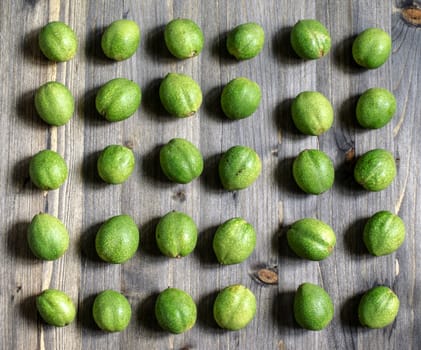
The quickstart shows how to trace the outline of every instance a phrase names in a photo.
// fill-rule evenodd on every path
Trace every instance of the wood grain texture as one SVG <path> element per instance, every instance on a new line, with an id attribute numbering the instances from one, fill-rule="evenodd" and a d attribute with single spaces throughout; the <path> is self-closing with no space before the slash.
<path id="1" fill-rule="evenodd" d="M 3 1 L 0 6 L 0 35 L 3 47 L 0 51 L 0 141 L 0 201 L 2 236 L 0 247 L 0 326 L 0 349 L 365 349 L 417 349 L 421 341 L 421 283 L 419 226 L 421 158 L 418 136 L 421 132 L 418 101 L 421 94 L 421 29 L 404 21 L 401 15 L 402 7 L 420 6 L 417 1 L 377 1 L 375 8 L 372 1 L 239 0 L 197 1 L 22 0 L 17 2 Z M 121 213 L 131 214 L 141 229 L 141 247 L 135 257 L 124 265 L 112 265 L 101 262 L 95 253 L 94 238 L 100 224 L 109 217 Z M 284 233 L 292 222 L 309 215 L 328 222 L 337 232 L 337 246 L 331 257 L 319 263 L 300 260 L 288 249 Z M 181 210 L 192 216 L 201 231 L 195 253 L 183 259 L 169 259 L 159 254 L 153 233 L 158 219 L 170 210 Z M 258 236 L 256 250 L 246 262 L 232 266 L 219 266 L 212 251 L 212 239 L 217 225 L 234 216 L 242 216 L 255 226 Z M 53 262 L 42 262 L 34 258 L 26 244 L 26 229 L 33 216 L 41 210 L 57 216 L 68 226 L 72 246 L 63 258 Z M 247 328 L 238 332 L 226 332 L 217 327 L 212 315 L 212 305 L 218 290 L 232 283 L 243 283 L 256 294 L 258 305 L 256 317 Z M 200 147 L 205 160 L 205 170 L 201 178 L 187 185 L 172 184 L 165 179 L 159 168 L 158 148 L 174 137 L 184 137 Z M 134 117 L 119 123 L 107 123 L 95 111 L 95 93 L 101 85 L 116 76 L 135 80 L 142 87 L 142 105 Z M 335 315 L 331 325 L 320 333 L 301 330 L 293 319 L 292 308 L 293 292 L 303 282 L 319 283 L 328 291 L 335 303 Z M 249 189 L 232 193 L 222 190 L 217 174 L 217 163 L 222 153 L 237 143 L 252 147 L 260 154 L 263 164 L 262 176 Z M 333 189 L 320 196 L 303 195 L 292 180 L 291 167 L 293 158 L 304 148 L 320 148 L 334 160 L 336 179 Z M 157 294 L 168 286 L 180 288 L 191 294 L 198 306 L 198 320 L 195 328 L 184 334 L 175 336 L 161 331 L 154 317 L 154 304 Z M 362 229 L 366 218 L 383 208 L 398 213 L 407 226 L 407 239 L 401 248 L 390 256 L 375 258 L 368 255 L 362 243 Z M 318 90 L 329 98 L 335 110 L 335 123 L 330 131 L 319 137 L 307 137 L 299 134 L 292 124 L 290 110 L 292 99 L 302 90 Z M 190 74 L 202 87 L 204 98 L 202 107 L 195 117 L 180 119 L 169 117 L 160 104 L 158 95 L 159 83 L 169 71 Z M 386 148 L 394 154 L 398 165 L 398 176 L 391 187 L 379 193 L 368 193 L 360 189 L 352 179 L 352 168 L 356 157 L 373 148 Z M 368 330 L 359 326 L 356 313 L 359 298 L 364 291 L 378 284 L 388 285 L 399 295 L 401 303 L 399 315 L 393 325 L 381 330 Z M 75 97 L 77 107 L 73 119 L 63 127 L 47 127 L 36 114 L 33 103 L 34 90 L 51 79 L 67 84 Z M 364 90 L 376 86 L 390 88 L 399 102 L 393 121 L 381 130 L 369 131 L 358 128 L 354 115 L 356 99 Z M 245 76 L 259 83 L 263 94 L 261 106 L 253 118 L 232 122 L 224 117 L 219 105 L 220 92 L 227 82 L 238 76 Z M 332 51 L 320 61 L 304 61 L 297 58 L 289 45 L 289 32 L 296 21 L 303 18 L 316 18 L 325 23 L 332 36 Z M 97 328 L 90 314 L 94 296 L 105 288 L 123 291 L 132 305 L 133 317 L 128 329 L 121 333 L 107 334 Z M 180 61 L 170 56 L 162 39 L 165 23 L 176 17 L 191 18 L 202 27 L 206 40 L 204 51 L 197 58 Z M 381 27 L 393 36 L 393 55 L 382 68 L 368 71 L 357 67 L 351 56 L 352 41 L 359 32 L 370 26 Z M 100 47 L 101 32 L 113 21 L 123 17 L 139 22 L 142 33 L 141 45 L 135 56 L 123 62 L 113 62 L 105 58 Z M 58 64 L 48 62 L 39 51 L 36 38 L 41 27 L 51 20 L 63 20 L 74 29 L 79 39 L 78 53 L 72 61 Z M 59 190 L 45 193 L 36 189 L 29 181 L 28 168 L 30 156 L 46 147 L 62 153 L 69 166 L 69 178 Z M 102 148 L 114 143 L 130 145 L 135 153 L 137 162 L 134 174 L 124 185 L 113 186 L 102 183 L 96 172 L 96 160 Z M 76 322 L 64 328 L 48 327 L 35 312 L 35 296 L 49 286 L 66 291 L 79 306 Z M 237 63 L 225 49 L 226 34 L 233 26 L 253 20 L 264 26 L 266 37 L 263 53 L 251 60 Z M 258 271 L 264 267 L 278 272 L 278 284 L 265 284 L 258 279 Z"/>

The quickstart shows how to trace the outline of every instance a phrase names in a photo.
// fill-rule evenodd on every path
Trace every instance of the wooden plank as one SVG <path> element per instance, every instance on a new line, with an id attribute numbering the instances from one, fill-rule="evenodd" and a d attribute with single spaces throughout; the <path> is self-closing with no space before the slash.
<path id="1" fill-rule="evenodd" d="M 395 212 L 405 221 L 407 233 L 406 240 L 395 256 L 395 269 L 394 288 L 401 301 L 401 309 L 393 333 L 396 344 L 402 344 L 405 338 L 409 347 L 416 348 L 421 340 L 421 321 L 419 313 L 413 311 L 420 309 L 421 272 L 419 266 L 420 256 L 419 252 L 421 245 L 419 237 L 418 227 L 420 218 L 417 214 L 419 206 L 420 151 L 418 146 L 419 124 L 419 109 L 416 102 L 421 91 L 421 81 L 420 42 L 421 36 L 420 29 L 415 27 L 404 21 L 400 11 L 409 5 L 402 1 L 401 8 L 395 9 L 392 18 L 392 30 L 393 48 L 392 65 L 392 90 L 398 102 L 398 112 L 393 120 L 393 133 L 396 155 L 399 159 L 399 171 L 397 181 L 398 196 L 395 205 Z"/>
<path id="2" fill-rule="evenodd" d="M 1 4 L 0 33 L 5 50 L 0 50 L 0 61 L 5 69 L 0 70 L 0 135 L 3 145 L 0 149 L 1 226 L 4 232 L 0 252 L 0 299 L 2 303 L 0 349 L 135 349 L 396 349 L 402 344 L 415 350 L 421 340 L 420 293 L 421 272 L 418 265 L 421 242 L 417 239 L 420 160 L 417 136 L 419 132 L 417 98 L 420 94 L 420 29 L 403 22 L 400 8 L 384 1 L 373 10 L 370 1 L 295 1 L 231 1 L 134 1 L 70 1 L 48 0 Z M 104 220 L 120 213 L 131 214 L 141 229 L 141 247 L 133 259 L 122 265 L 111 265 L 100 261 L 94 250 L 94 235 Z M 289 224 L 305 216 L 316 217 L 330 223 L 337 233 L 337 246 L 332 256 L 318 264 L 296 258 L 288 248 L 284 233 Z M 33 215 L 45 210 L 63 220 L 71 234 L 71 247 L 64 257 L 54 262 L 42 262 L 34 258 L 26 243 L 26 229 Z M 242 216 L 255 226 L 258 236 L 256 250 L 245 263 L 220 267 L 212 251 L 212 237 L 218 225 L 234 216 Z M 226 332 L 217 327 L 212 315 L 212 305 L 218 291 L 232 283 L 243 283 L 256 294 L 259 303 L 256 317 L 247 328 L 239 332 Z M 201 232 L 195 253 L 182 259 L 169 259 L 159 254 L 155 241 L 155 227 L 159 218 L 170 210 L 184 211 L 193 217 Z M 205 157 L 205 170 L 201 178 L 187 185 L 177 185 L 166 181 L 159 167 L 158 148 L 174 137 L 184 137 L 198 146 Z M 386 257 L 374 258 L 366 254 L 360 234 L 366 218 L 381 208 L 399 213 L 407 225 L 407 240 L 398 252 Z M 299 191 L 291 176 L 292 159 L 304 148 L 320 148 L 330 155 L 337 169 L 335 186 L 322 196 L 306 196 Z M 293 291 L 304 281 L 319 283 L 330 293 L 335 305 L 335 316 L 330 326 L 322 332 L 309 332 L 297 327 L 292 314 Z M 102 84 L 118 76 L 134 79 L 141 86 L 143 94 L 142 106 L 133 117 L 120 123 L 107 123 L 95 110 L 95 93 Z M 335 108 L 335 124 L 329 132 L 317 138 L 300 135 L 292 125 L 290 111 L 292 98 L 304 90 L 319 90 L 329 98 Z M 252 187 L 238 192 L 224 192 L 218 179 L 217 164 L 222 153 L 237 143 L 253 147 L 262 158 L 263 173 Z M 180 288 L 191 294 L 198 306 L 198 322 L 192 330 L 182 335 L 172 335 L 161 331 L 153 315 L 156 295 L 168 286 Z M 197 80 L 203 90 L 204 102 L 196 116 L 184 119 L 171 118 L 162 108 L 158 97 L 159 82 L 169 72 L 184 72 Z M 365 193 L 351 180 L 354 158 L 377 146 L 392 150 L 398 161 L 398 177 L 390 188 L 379 193 Z M 377 284 L 390 285 L 402 300 L 397 322 L 382 330 L 367 330 L 358 325 L 356 310 L 361 293 Z M 33 104 L 34 90 L 50 79 L 67 84 L 75 97 L 78 111 L 66 126 L 56 128 L 47 126 L 38 119 Z M 364 131 L 357 126 L 354 115 L 355 102 L 359 94 L 373 85 L 392 89 L 398 100 L 398 113 L 389 125 L 377 131 Z M 253 117 L 235 122 L 226 120 L 219 106 L 220 93 L 227 82 L 238 76 L 246 76 L 260 84 L 263 94 L 261 106 Z M 356 34 L 370 26 L 378 26 L 393 34 L 394 56 L 380 69 L 368 71 L 357 67 L 351 58 L 351 45 Z M 291 26 L 301 18 L 315 18 L 325 23 L 332 36 L 332 49 L 329 55 L 317 61 L 302 61 L 295 56 L 289 44 Z M 90 313 L 95 294 L 111 287 L 128 296 L 133 311 L 132 322 L 123 333 L 106 334 L 97 328 Z M 135 56 L 124 62 L 112 62 L 103 56 L 100 45 L 101 33 L 108 24 L 121 17 L 138 21 L 142 32 L 141 45 Z M 165 48 L 163 30 L 166 23 L 176 17 L 191 18 L 202 27 L 206 40 L 205 48 L 198 58 L 181 61 L 174 59 Z M 75 58 L 67 63 L 51 64 L 39 52 L 37 41 L 38 30 L 50 20 L 61 20 L 74 27 L 79 39 L 79 49 Z M 30 183 L 27 172 L 30 156 L 44 148 L 54 149 L 63 155 L 69 166 L 69 180 L 58 190 L 43 194 Z M 100 151 L 111 143 L 126 144 L 133 148 L 137 162 L 134 174 L 124 185 L 105 185 L 96 175 L 96 160 Z M 79 304 L 76 322 L 64 328 L 48 327 L 35 312 L 35 295 L 49 287 L 65 290 Z M 265 47 L 259 57 L 238 63 L 228 55 L 225 45 L 227 31 L 246 21 L 260 22 L 266 33 Z M 261 268 L 273 269 L 279 273 L 279 285 L 264 284 L 255 276 Z M 408 6 L 410 2 L 400 1 L 396 6 Z"/>

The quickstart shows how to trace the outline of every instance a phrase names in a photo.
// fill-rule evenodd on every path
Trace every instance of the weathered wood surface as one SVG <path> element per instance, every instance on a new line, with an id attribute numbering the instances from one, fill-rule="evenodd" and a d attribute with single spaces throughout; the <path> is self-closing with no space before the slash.
<path id="1" fill-rule="evenodd" d="M 421 153 L 418 140 L 421 133 L 419 98 L 421 91 L 421 29 L 406 23 L 400 14 L 403 7 L 421 5 L 407 1 L 289 1 L 285 0 L 215 1 L 89 1 L 28 0 L 0 2 L 0 15 L 0 90 L 1 140 L 0 157 L 1 229 L 0 259 L 1 349 L 365 349 L 418 349 L 421 343 L 421 330 L 420 207 Z M 93 237 L 101 221 L 120 213 L 131 214 L 140 226 L 142 241 L 138 254 L 125 265 L 111 265 L 100 262 L 93 251 Z M 287 225 L 304 216 L 313 216 L 332 224 L 337 234 L 337 247 L 331 257 L 320 263 L 299 260 L 287 248 L 284 232 Z M 241 265 L 219 267 L 211 251 L 211 239 L 217 225 L 233 216 L 242 216 L 256 226 L 259 237 L 255 253 Z M 195 219 L 201 231 L 197 249 L 191 256 L 178 260 L 170 260 L 158 254 L 154 241 L 154 229 L 159 217 L 172 209 L 185 211 Z M 172 184 L 164 180 L 157 161 L 158 147 L 173 137 L 185 137 L 200 147 L 206 160 L 205 172 L 199 180 L 185 186 Z M 258 300 L 258 312 L 252 323 L 241 332 L 227 332 L 218 328 L 212 318 L 212 303 L 218 290 L 232 283 L 243 283 L 254 291 Z M 331 155 L 337 170 L 336 182 L 332 190 L 320 196 L 307 196 L 298 191 L 291 178 L 291 161 L 303 148 L 318 147 Z M 223 191 L 217 179 L 216 164 L 222 152 L 237 143 L 254 147 L 261 156 L 264 166 L 261 178 L 249 189 L 233 193 Z M 26 228 L 33 215 L 43 210 L 62 219 L 71 233 L 71 247 L 64 257 L 54 262 L 42 262 L 34 258 L 26 244 Z M 119 76 L 134 79 L 143 89 L 143 103 L 135 116 L 123 122 L 109 124 L 96 113 L 94 105 L 95 92 L 102 83 Z M 292 126 L 289 110 L 291 99 L 302 90 L 319 90 L 330 99 L 335 109 L 336 120 L 333 129 L 318 138 L 300 136 Z M 186 72 L 201 84 L 205 101 L 197 116 L 181 120 L 168 117 L 160 105 L 157 92 L 160 80 L 169 71 Z M 408 238 L 396 254 L 375 259 L 365 252 L 361 239 L 361 231 L 366 218 L 382 208 L 395 211 L 405 220 Z M 303 331 L 293 322 L 292 301 L 294 290 L 304 281 L 322 284 L 332 296 L 335 306 L 335 316 L 331 325 L 322 332 Z M 160 331 L 153 316 L 153 306 L 157 293 L 169 286 L 179 287 L 190 293 L 198 305 L 198 321 L 194 330 L 176 336 Z M 352 164 L 355 156 L 378 146 L 392 151 L 398 161 L 398 177 L 390 188 L 379 193 L 366 193 L 352 182 Z M 382 330 L 368 330 L 357 325 L 356 310 L 360 294 L 378 283 L 393 287 L 400 297 L 401 307 L 396 323 Z M 77 110 L 72 120 L 63 128 L 48 127 L 37 117 L 33 103 L 34 90 L 51 79 L 67 84 L 76 98 Z M 229 123 L 222 115 L 218 102 L 222 86 L 236 76 L 246 76 L 260 83 L 263 93 L 262 103 L 256 115 L 246 120 Z M 392 122 L 380 130 L 366 131 L 357 127 L 354 116 L 355 101 L 360 93 L 373 85 L 392 89 L 398 99 L 398 110 Z M 333 39 L 332 52 L 322 60 L 307 62 L 295 58 L 288 43 L 290 27 L 300 18 L 317 18 L 327 25 Z M 134 318 L 126 331 L 116 334 L 107 334 L 98 330 L 90 314 L 95 294 L 109 288 L 120 290 L 130 299 Z M 370 26 L 378 26 L 393 34 L 393 55 L 385 65 L 374 71 L 359 69 L 352 61 L 350 49 L 355 34 Z M 206 38 L 205 48 L 198 58 L 181 61 L 172 58 L 164 47 L 162 32 L 164 25 L 174 17 L 190 17 L 201 26 Z M 142 41 L 136 56 L 117 64 L 105 59 L 100 50 L 100 36 L 104 27 L 120 17 L 138 21 L 142 31 Z M 50 20 L 62 20 L 74 28 L 80 41 L 77 56 L 67 63 L 51 64 L 40 54 L 37 44 L 38 30 Z M 28 162 L 33 153 L 48 147 L 64 155 L 70 169 L 68 181 L 58 190 L 45 194 L 32 186 L 28 178 Z M 134 175 L 122 186 L 108 186 L 99 181 L 95 168 L 97 153 L 110 143 L 131 144 L 136 155 L 137 165 Z M 33 296 L 48 287 L 63 289 L 78 303 L 78 318 L 72 325 L 59 329 L 47 326 L 37 317 Z M 256 21 L 265 27 L 266 40 L 263 52 L 255 59 L 239 63 L 229 57 L 224 46 L 226 31 L 245 21 Z M 278 270 L 279 286 L 260 283 L 255 275 L 262 267 Z"/>

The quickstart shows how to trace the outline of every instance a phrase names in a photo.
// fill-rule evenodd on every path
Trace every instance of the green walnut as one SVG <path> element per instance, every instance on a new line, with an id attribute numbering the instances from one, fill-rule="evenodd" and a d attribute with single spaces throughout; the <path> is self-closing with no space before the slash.
<path id="1" fill-rule="evenodd" d="M 181 138 L 174 138 L 162 147 L 160 151 L 160 163 L 162 170 L 168 179 L 174 182 L 182 184 L 186 184 L 192 181 L 201 175 L 204 165 L 203 158 L 198 148 L 190 142 Z"/>
<path id="2" fill-rule="evenodd" d="M 317 20 L 311 19 L 305 19 L 297 22 L 293 27 L 290 36 L 291 45 L 298 56 L 305 59 L 317 59 L 323 57 L 330 51 L 331 45 L 331 38 L 329 33 L 325 26 Z"/>
<path id="3" fill-rule="evenodd" d="M 227 265 L 240 263 L 246 260 L 253 252 L 256 244 L 256 233 L 252 225 L 243 219 L 241 218 L 233 218 L 228 220 L 218 227 L 213 240 L 213 249 L 218 260 L 222 264 Z"/>
<path id="4" fill-rule="evenodd" d="M 45 213 L 41 213 L 34 216 L 28 228 L 27 237 L 29 246 L 34 255 L 43 260 L 55 260 L 61 257 L 65 253 L 69 246 L 69 240 L 70 242 L 69 234 L 64 224 L 57 218 L 51 215 Z"/>
<path id="5" fill-rule="evenodd" d="M 378 286 L 371 289 L 364 294 L 359 304 L 358 313 L 360 323 L 364 326 L 371 328 L 382 328 L 392 324 L 398 314 L 400 303 L 398 297 L 390 288 L 383 286 Z"/>
<path id="6" fill-rule="evenodd" d="M 109 332 L 119 332 L 124 330 L 129 325 L 131 318 L 131 307 L 129 302 L 125 296 L 118 292 L 113 290 L 105 290 L 97 295 L 94 301 L 92 311 L 94 320 L 100 329 Z"/>
<path id="7" fill-rule="evenodd" d="M 405 237 L 405 227 L 404 223 L 400 217 L 388 211 L 379 211 L 372 216 L 367 222 L 364 228 L 363 235 L 364 243 L 371 254 L 377 256 L 381 256 L 390 254 L 398 249 L 403 244 Z"/>
<path id="8" fill-rule="evenodd" d="M 393 155 L 389 152 L 383 149 L 374 149 L 363 154 L 358 160 L 354 169 L 354 177 L 356 181 L 369 191 L 380 191 L 386 189 L 393 181 L 397 173 L 395 161 Z"/>
<path id="9" fill-rule="evenodd" d="M 191 296 L 182 290 L 175 288 L 168 288 L 159 294 L 155 304 L 155 316 L 160 326 L 165 330 L 175 334 L 179 334 L 187 331 L 195 325 L 197 317 L 197 308 Z"/>
<path id="10" fill-rule="evenodd" d="M 196 246 L 198 235 L 197 226 L 191 217 L 184 213 L 176 211 L 173 211 L 168 213 L 160 219 L 156 228 L 156 242 L 161 253 L 169 257 L 176 258 L 187 256 L 193 251 Z"/>
<path id="11" fill-rule="evenodd" d="M 237 119 L 242 119 L 251 116 L 256 111 L 260 104 L 261 98 L 261 91 L 259 85 L 255 82 L 243 77 L 239 77 L 230 81 L 223 89 L 221 96 L 221 106 L 224 113 L 228 118 L 236 120 Z"/>
<path id="12" fill-rule="evenodd" d="M 219 168 L 218 166 L 220 180 L 224 188 L 230 191 L 240 190 L 248 187 L 257 180 L 261 172 L 262 164 L 259 156 L 254 150 L 248 147 L 238 145 L 229 149 L 224 153 L 219 162 Z"/>
<path id="13" fill-rule="evenodd" d="M 110 122 L 115 122 L 124 120 L 132 116 L 136 112 L 140 105 L 142 96 L 140 87 L 133 81 L 123 78 L 118 78 L 111 80 L 101 87 L 98 92 L 96 98 L 96 110 Z"/>
<path id="14" fill-rule="evenodd" d="M 299 130 L 304 134 L 317 136 L 322 134 L 331 128 L 334 120 L 334 114 L 332 106 L 327 98 L 321 93 L 314 91 L 304 91 L 297 95 L 297 96 L 293 101 L 291 109 L 293 121 L 298 130 Z"/>
<path id="15" fill-rule="evenodd" d="M 312 218 L 304 218 L 293 223 L 287 233 L 287 238 L 290 248 L 299 256 L 306 259 L 317 261 L 327 258 L 332 252 L 336 243 L 336 236 L 332 228 L 327 224 L 319 220 Z"/>
<path id="16" fill-rule="evenodd" d="M 334 182 L 335 173 L 332 161 L 324 152 L 314 149 L 308 149 L 301 152 L 296 158 L 293 163 L 293 176 L 298 186 L 306 193 L 318 195 L 330 189 Z"/>
<path id="17" fill-rule="evenodd" d="M 135 21 L 124 19 L 113 21 L 108 27 L 107 27 L 102 36 L 101 41 L 101 46 L 104 53 L 108 58 L 118 61 L 121 61 L 129 58 L 135 54 L 140 42 L 140 29 Z"/>
<path id="18" fill-rule="evenodd" d="M 139 230 L 132 218 L 127 215 L 119 215 L 110 218 L 101 225 L 96 235 L 95 244 L 98 256 L 104 261 L 115 264 L 120 264 L 127 261 L 133 257 L 137 250 L 139 245 Z"/>
<path id="19" fill-rule="evenodd" d="M 65 326 L 71 323 L 74 319 L 76 315 L 76 310 L 75 306 L 73 302 L 68 295 L 63 292 L 59 290 L 53 289 L 46 289 L 41 294 L 36 297 L 36 307 L 43 320 L 49 324 L 54 326 L 61 327 Z"/>
<path id="20" fill-rule="evenodd" d="M 35 106 L 38 114 L 46 123 L 55 126 L 60 126 L 66 124 L 73 116 L 75 105 L 73 96 L 66 86 L 57 82 L 48 82 L 37 89 L 35 96 Z"/>
<path id="21" fill-rule="evenodd" d="M 200 86 L 190 77 L 184 74 L 172 73 L 168 73 L 160 85 L 159 93 L 160 99 L 162 104 L 169 114 L 181 118 L 192 116 L 198 111 L 202 103 L 202 92 Z"/>
<path id="22" fill-rule="evenodd" d="M 45 190 L 54 190 L 59 188 L 65 181 L 68 175 L 68 170 L 67 165 L 63 158 L 56 152 L 51 150 L 43 150 L 34 155 L 30 161 L 29 168 L 29 174 L 32 182 L 39 188 Z"/>
<path id="23" fill-rule="evenodd" d="M 311 283 L 303 283 L 298 288 L 295 295 L 293 309 L 294 307 L 294 315 L 297 322 L 300 326 L 306 329 L 316 331 L 324 329 L 332 320 L 334 313 L 334 307 L 330 295 L 321 287 Z"/>
<path id="24" fill-rule="evenodd" d="M 396 110 L 396 100 L 393 94 L 385 88 L 372 88 L 365 91 L 358 100 L 356 110 L 356 116 L 359 123 L 363 128 L 377 129 L 386 125 L 392 118 Z"/>
<path id="25" fill-rule="evenodd" d="M 228 33 L 226 43 L 228 52 L 232 55 L 238 60 L 245 60 L 250 59 L 258 55 L 261 51 L 264 45 L 265 35 L 263 28 L 257 23 L 250 22 L 242 24 L 236 27 Z"/>
<path id="26" fill-rule="evenodd" d="M 251 322 L 255 315 L 256 311 L 256 298 L 252 291 L 244 286 L 239 284 L 235 284 L 227 287 L 218 293 L 213 306 L 213 310 L 214 318 L 218 325 L 222 328 L 234 331 L 239 330 L 247 326 Z"/>
<path id="27" fill-rule="evenodd" d="M 102 151 L 98 159 L 97 164 L 97 169 L 100 176 L 105 182 L 112 184 L 120 184 L 124 182 L 129 178 L 132 173 L 134 169 L 135 163 L 135 158 L 132 150 L 124 146 L 118 145 L 109 145 Z"/>
<path id="28" fill-rule="evenodd" d="M 170 21 L 166 26 L 164 32 L 164 37 L 166 45 L 172 55 L 180 59 L 190 58 L 198 55 L 202 51 L 204 44 L 204 37 L 201 29 L 193 20 L 180 18 Z"/>
<path id="29" fill-rule="evenodd" d="M 391 54 L 392 42 L 390 35 L 384 31 L 378 28 L 368 28 L 359 34 L 353 42 L 352 53 L 355 62 L 361 66 L 370 69 L 374 69 L 379 67 L 385 63 Z"/>
<path id="30" fill-rule="evenodd" d="M 60 62 L 68 61 L 74 57 L 77 51 L 78 45 L 78 40 L 73 30 L 63 22 L 55 21 L 47 24 L 41 30 L 38 38 L 39 46 L 43 54 L 50 60 Z"/>

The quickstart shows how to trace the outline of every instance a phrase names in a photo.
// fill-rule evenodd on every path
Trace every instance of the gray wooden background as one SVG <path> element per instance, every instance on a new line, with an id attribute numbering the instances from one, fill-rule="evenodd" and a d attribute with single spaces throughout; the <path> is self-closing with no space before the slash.
<path id="1" fill-rule="evenodd" d="M 421 22 L 420 12 L 403 8 L 420 5 L 413 1 L 257 0 L 173 1 L 3 0 L 0 4 L 0 123 L 0 226 L 1 230 L 0 259 L 0 349 L 371 349 L 419 349 L 421 342 L 420 193 L 421 163 L 420 135 L 421 55 L 421 29 L 403 19 Z M 104 220 L 120 213 L 132 214 L 141 231 L 141 247 L 135 257 L 123 266 L 102 263 L 95 255 L 93 241 L 97 229 Z M 337 234 L 337 246 L 331 257 L 319 263 L 297 259 L 288 248 L 283 233 L 289 224 L 305 216 L 317 217 L 332 225 Z M 173 209 L 184 211 L 192 216 L 201 230 L 198 245 L 193 255 L 173 261 L 160 255 L 154 242 L 154 229 L 159 217 Z M 233 266 L 218 266 L 211 249 L 212 235 L 219 224 L 233 216 L 242 216 L 254 225 L 259 235 L 256 250 L 246 262 Z M 199 180 L 187 185 L 176 185 L 165 180 L 159 168 L 158 147 L 173 137 L 185 137 L 200 147 L 206 162 L 205 171 Z M 258 305 L 256 317 L 246 329 L 234 333 L 219 329 L 212 318 L 212 304 L 218 290 L 232 283 L 243 283 L 256 294 Z M 65 256 L 54 262 L 43 262 L 34 258 L 26 244 L 26 229 L 33 215 L 42 211 L 58 216 L 68 226 L 72 244 Z M 230 193 L 221 189 L 216 170 L 218 159 L 223 151 L 238 143 L 256 148 L 263 161 L 263 174 L 253 186 L 243 191 Z M 94 99 L 98 87 L 116 76 L 134 79 L 142 87 L 143 99 L 139 110 L 131 119 L 111 125 L 95 112 Z M 309 147 L 322 149 L 331 156 L 337 170 L 334 188 L 321 196 L 309 196 L 299 192 L 291 177 L 291 160 L 302 150 Z M 175 337 L 160 330 L 153 316 L 153 306 L 157 294 L 168 286 L 178 287 L 190 293 L 198 305 L 198 319 L 195 329 Z M 321 284 L 333 296 L 335 315 L 331 325 L 320 333 L 301 330 L 293 320 L 292 302 L 295 289 L 304 281 Z M 335 123 L 330 131 L 319 137 L 300 136 L 292 125 L 289 111 L 292 97 L 304 90 L 318 90 L 329 98 L 335 109 Z M 169 72 L 184 72 L 198 80 L 204 94 L 204 102 L 197 116 L 180 120 L 168 116 L 160 105 L 158 95 L 159 81 Z M 407 238 L 400 250 L 388 257 L 370 257 L 362 245 L 361 231 L 367 218 L 382 208 L 398 213 L 406 222 Z M 368 150 L 380 147 L 392 151 L 398 163 L 398 176 L 391 187 L 379 194 L 362 191 L 352 180 L 354 158 Z M 356 311 L 361 293 L 379 283 L 390 286 L 399 296 L 402 305 L 396 321 L 384 330 L 369 330 L 358 326 Z M 73 119 L 64 127 L 47 127 L 36 114 L 33 102 L 34 90 L 51 79 L 66 84 L 75 96 L 77 109 Z M 246 76 L 260 84 L 264 96 L 258 112 L 246 120 L 231 122 L 224 118 L 219 106 L 219 95 L 224 84 L 237 76 Z M 363 130 L 356 125 L 354 110 L 357 96 L 374 85 L 391 89 L 398 99 L 397 113 L 389 125 L 377 131 Z M 301 61 L 292 53 L 288 39 L 291 26 L 301 18 L 315 18 L 326 24 L 332 36 L 332 50 L 326 58 L 310 62 Z M 109 288 L 120 290 L 129 298 L 133 309 L 132 323 L 123 333 L 107 334 L 96 327 L 90 313 L 95 294 Z M 358 68 L 352 61 L 351 46 L 356 33 L 375 25 L 392 34 L 394 54 L 385 65 L 373 72 Z M 176 17 L 191 18 L 202 27 L 206 40 L 205 48 L 198 58 L 181 61 L 172 58 L 164 46 L 163 30 L 166 23 Z M 141 46 L 133 58 L 117 63 L 106 59 L 101 52 L 100 37 L 105 26 L 120 17 L 138 21 L 142 32 Z M 79 49 L 75 58 L 67 63 L 50 63 L 39 53 L 37 35 L 41 27 L 51 20 L 61 20 L 73 27 L 79 39 Z M 33 186 L 28 179 L 28 162 L 32 155 L 46 147 L 63 154 L 69 166 L 69 179 L 59 190 L 44 193 Z M 137 166 L 131 178 L 124 185 L 110 186 L 100 181 L 95 171 L 98 152 L 111 143 L 129 144 L 136 154 Z M 61 329 L 46 326 L 37 315 L 33 298 L 47 287 L 64 289 L 78 305 L 78 316 L 73 324 Z M 228 56 L 224 45 L 227 31 L 245 21 L 256 21 L 264 27 L 266 34 L 264 50 L 254 59 L 239 63 Z M 277 272 L 278 283 L 262 283 L 257 276 L 264 269 Z"/>

